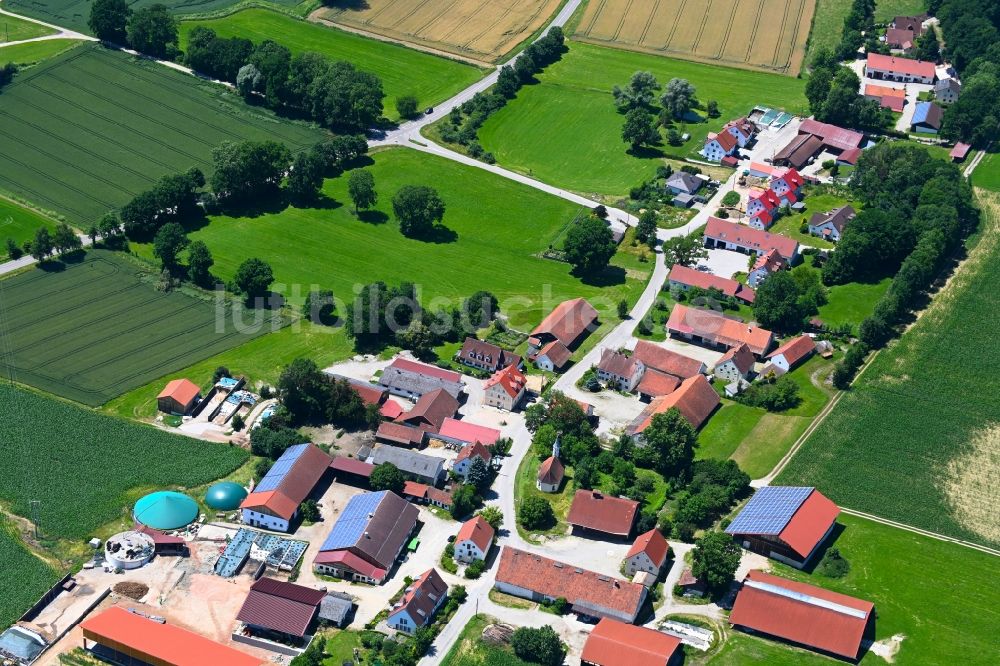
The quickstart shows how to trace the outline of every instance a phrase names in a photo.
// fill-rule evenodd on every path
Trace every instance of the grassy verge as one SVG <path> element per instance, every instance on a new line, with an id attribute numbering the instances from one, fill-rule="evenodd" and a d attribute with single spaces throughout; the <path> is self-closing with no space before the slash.
<path id="1" fill-rule="evenodd" d="M 0 63 L 12 62 L 22 67 L 40 62 L 81 44 L 81 40 L 59 39 L 31 42 L 0 48 Z"/>
<path id="2" fill-rule="evenodd" d="M 5 198 L 0 197 L 0 263 L 10 258 L 7 251 L 6 242 L 8 238 L 16 242 L 19 247 L 26 241 L 33 238 L 36 231 L 43 226 L 52 231 L 56 223 L 51 219 Z"/>
<path id="3" fill-rule="evenodd" d="M 4 15 L 0 20 L 0 47 L 5 42 L 9 42 L 20 41 L 55 34 L 55 30 L 39 24 L 9 15 Z M 4 56 L 0 52 L 0 60 Z"/>
<path id="4" fill-rule="evenodd" d="M 529 666 L 528 662 L 523 661 L 513 654 L 512 650 L 506 646 L 493 646 L 481 640 L 482 632 L 490 624 L 498 621 L 493 618 L 483 615 L 475 615 L 463 630 L 455 644 L 442 661 L 442 666 Z"/>

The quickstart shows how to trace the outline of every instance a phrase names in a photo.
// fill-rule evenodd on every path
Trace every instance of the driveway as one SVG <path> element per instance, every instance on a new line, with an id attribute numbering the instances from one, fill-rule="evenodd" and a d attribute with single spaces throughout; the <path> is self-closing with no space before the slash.
<path id="1" fill-rule="evenodd" d="M 702 260 L 698 264 L 697 269 L 705 269 L 711 274 L 729 279 L 736 273 L 740 272 L 747 273 L 748 269 L 749 255 L 735 251 L 720 249 L 709 249 L 707 258 Z"/>

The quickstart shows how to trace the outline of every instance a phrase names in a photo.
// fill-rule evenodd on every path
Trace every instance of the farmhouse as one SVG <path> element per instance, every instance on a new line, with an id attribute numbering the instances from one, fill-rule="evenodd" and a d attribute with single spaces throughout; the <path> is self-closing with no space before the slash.
<path id="1" fill-rule="evenodd" d="M 433 434 L 434 439 L 439 439 L 455 447 L 463 447 L 469 444 L 477 442 L 488 447 L 496 443 L 500 436 L 500 430 L 449 417 L 445 419 L 437 433 Z"/>
<path id="2" fill-rule="evenodd" d="M 263 577 L 254 582 L 236 618 L 250 634 L 295 645 L 302 646 L 302 639 L 306 636 L 318 614 L 326 592 L 266 577 Z"/>
<path id="3" fill-rule="evenodd" d="M 129 611 L 120 606 L 112 606 L 88 618 L 80 624 L 83 637 L 83 647 L 101 659 L 121 664 L 129 664 L 139 662 L 166 666 L 203 666 L 208 663 L 223 666 L 262 666 L 266 661 L 208 639 L 180 627 L 150 619 Z"/>
<path id="4" fill-rule="evenodd" d="M 626 430 L 626 434 L 641 442 L 643 432 L 649 425 L 654 417 L 675 407 L 696 430 L 701 427 L 721 402 L 719 396 L 702 374 L 685 380 L 677 390 L 667 395 L 656 398 L 633 420 Z"/>
<path id="5" fill-rule="evenodd" d="M 498 371 L 484 383 L 484 401 L 486 405 L 508 411 L 514 411 L 520 404 L 525 396 L 527 379 L 525 375 L 513 364 Z"/>
<path id="6" fill-rule="evenodd" d="M 961 92 L 961 86 L 960 82 L 953 78 L 949 77 L 938 81 L 934 88 L 935 99 L 939 102 L 946 104 L 950 104 L 958 100 Z"/>
<path id="7" fill-rule="evenodd" d="M 773 224 L 776 211 L 781 207 L 781 200 L 772 189 L 754 188 L 749 194 L 747 207 L 748 223 L 751 228 L 765 230 Z"/>
<path id="8" fill-rule="evenodd" d="M 839 510 L 835 504 L 812 487 L 765 486 L 758 490 L 725 531 L 745 548 L 797 568 L 802 568 L 810 559 L 822 543 L 833 530 Z"/>
<path id="9" fill-rule="evenodd" d="M 408 399 L 417 400 L 424 394 L 442 388 L 457 400 L 464 390 L 461 374 L 451 371 L 403 358 L 396 358 L 384 371 L 378 382 L 391 393 Z"/>
<path id="10" fill-rule="evenodd" d="M 558 492 L 561 486 L 565 472 L 564 467 L 559 458 L 554 455 L 548 458 L 540 464 L 537 475 L 536 482 L 536 486 L 540 491 L 550 493 Z"/>
<path id="11" fill-rule="evenodd" d="M 625 575 L 631 577 L 642 570 L 658 578 L 663 569 L 670 549 L 668 543 L 659 530 L 655 528 L 638 536 L 625 557 L 624 570 Z"/>
<path id="12" fill-rule="evenodd" d="M 461 363 L 485 371 L 494 372 L 510 365 L 521 366 L 521 360 L 520 356 L 507 351 L 496 345 L 467 336 L 462 347 L 455 357 Z"/>
<path id="13" fill-rule="evenodd" d="M 910 125 L 910 131 L 916 133 L 937 134 L 941 127 L 943 116 L 943 112 L 942 107 L 932 102 L 918 102 L 914 110 Z"/>
<path id="14" fill-rule="evenodd" d="M 755 362 L 754 354 L 745 343 L 731 347 L 719 360 L 714 367 L 713 374 L 720 379 L 728 383 L 737 382 L 748 379 L 749 375 L 753 369 Z"/>
<path id="15" fill-rule="evenodd" d="M 815 353 L 815 343 L 812 338 L 804 335 L 793 338 L 782 345 L 766 357 L 768 362 L 762 374 L 766 374 L 770 370 L 780 374 L 787 373 Z"/>
<path id="16" fill-rule="evenodd" d="M 340 381 L 347 382 L 366 406 L 371 405 L 383 405 L 388 396 L 388 391 L 383 387 L 353 378 L 341 375 L 331 373 L 331 377 L 336 381 Z"/>
<path id="17" fill-rule="evenodd" d="M 723 127 L 723 131 L 730 133 L 737 141 L 740 148 L 744 148 L 754 140 L 758 132 L 757 125 L 745 117 L 741 117 L 727 122 Z"/>
<path id="18" fill-rule="evenodd" d="M 292 522 L 298 514 L 300 504 L 310 495 L 333 461 L 329 456 L 313 444 L 305 443 L 289 447 L 281 456 L 240 505 L 242 521 L 246 525 L 284 532 L 290 531 Z"/>
<path id="19" fill-rule="evenodd" d="M 907 83 L 934 84 L 936 77 L 936 69 L 934 63 L 894 56 L 875 53 L 868 53 L 865 68 L 865 77 L 870 78 Z"/>
<path id="20" fill-rule="evenodd" d="M 492 458 L 489 451 L 486 446 L 478 442 L 475 442 L 466 446 L 461 449 L 452 466 L 452 471 L 457 475 L 467 480 L 468 474 L 472 466 L 474 460 L 479 459 L 489 467 Z"/>
<path id="21" fill-rule="evenodd" d="M 746 226 L 709 216 L 704 235 L 705 246 L 711 248 L 734 250 L 748 254 L 754 253 L 760 256 L 771 250 L 776 250 L 788 263 L 794 263 L 798 256 L 799 250 L 799 243 L 791 238 L 779 234 L 775 234 L 750 228 Z"/>
<path id="22" fill-rule="evenodd" d="M 738 139 L 727 131 L 724 131 L 718 134 L 714 133 L 709 133 L 706 138 L 703 148 L 700 152 L 708 161 L 716 162 L 720 162 L 724 157 L 733 155 L 738 150 L 739 144 Z"/>
<path id="23" fill-rule="evenodd" d="M 896 16 L 889 25 L 890 29 L 905 30 L 911 32 L 917 36 L 922 35 L 925 30 L 923 23 L 929 18 L 926 14 L 914 16 Z"/>
<path id="24" fill-rule="evenodd" d="M 314 568 L 319 573 L 361 582 L 381 584 L 401 554 L 407 542 L 417 525 L 418 509 L 390 491 L 381 491 L 360 494 L 351 498 L 338 517 L 329 534 L 321 546 L 314 560 Z"/>
<path id="25" fill-rule="evenodd" d="M 171 380 L 157 397 L 157 404 L 158 410 L 169 414 L 186 415 L 197 405 L 200 394 L 200 390 L 198 386 L 186 378 Z"/>
<path id="26" fill-rule="evenodd" d="M 633 351 L 633 356 L 641 360 L 648 369 L 652 369 L 664 374 L 671 375 L 682 380 L 704 373 L 706 369 L 705 364 L 700 361 L 670 350 L 655 343 L 643 340 L 638 340 Z"/>
<path id="27" fill-rule="evenodd" d="M 386 622 L 389 627 L 406 634 L 411 635 L 415 633 L 417 629 L 425 626 L 430 622 L 447 597 L 448 587 L 435 569 L 431 568 L 405 589 L 404 595 L 390 610 Z"/>
<path id="28" fill-rule="evenodd" d="M 603 618 L 591 631 L 584 645 L 581 660 L 582 666 L 666 666 L 677 663 L 683 653 L 680 649 L 681 640 L 674 636 L 652 629 Z"/>
<path id="29" fill-rule="evenodd" d="M 668 192 L 672 194 L 685 194 L 694 195 L 704 185 L 704 180 L 686 172 L 680 171 L 675 171 L 666 181 L 665 186 Z"/>
<path id="30" fill-rule="evenodd" d="M 643 363 L 632 355 L 626 355 L 618 351 L 606 348 L 602 352 L 602 356 L 597 368 L 597 376 L 604 383 L 622 391 L 630 392 L 635 389 L 645 370 Z"/>
<path id="31" fill-rule="evenodd" d="M 485 560 L 491 548 L 495 534 L 493 527 L 484 519 L 480 516 L 475 516 L 463 524 L 455 539 L 454 546 L 454 559 L 467 563 L 477 560 Z"/>
<path id="32" fill-rule="evenodd" d="M 770 275 L 786 268 L 788 263 L 777 250 L 771 250 L 758 257 L 748 274 L 747 283 L 755 289 Z"/>
<path id="33" fill-rule="evenodd" d="M 873 84 L 866 84 L 864 90 L 864 96 L 879 103 L 882 107 L 887 108 L 895 112 L 902 112 L 905 102 L 905 90 L 901 88 L 897 88 Z"/>
<path id="34" fill-rule="evenodd" d="M 624 538 L 630 535 L 639 507 L 638 502 L 628 499 L 611 497 L 597 491 L 581 489 L 577 490 L 567 516 L 567 522 L 582 533 L 594 532 Z"/>
<path id="35" fill-rule="evenodd" d="M 378 445 L 374 448 L 372 457 L 369 461 L 376 465 L 383 464 L 387 462 L 391 463 L 406 475 L 418 481 L 435 485 L 444 477 L 444 459 L 393 446 Z"/>
<path id="36" fill-rule="evenodd" d="M 427 434 L 427 430 L 422 428 L 400 423 L 390 422 L 381 422 L 376 430 L 375 437 L 377 441 L 399 446 L 411 447 L 416 448 L 423 446 Z"/>
<path id="37" fill-rule="evenodd" d="M 400 424 L 431 431 L 435 431 L 441 426 L 445 419 L 454 416 L 458 411 L 459 403 L 453 396 L 444 389 L 439 388 L 423 394 L 411 410 L 397 417 L 396 422 Z"/>
<path id="38" fill-rule="evenodd" d="M 502 550 L 496 575 L 495 586 L 501 592 L 538 602 L 544 601 L 550 603 L 561 597 L 566 599 L 571 605 L 572 610 L 583 618 L 610 618 L 629 623 L 635 622 L 647 594 L 646 588 L 640 584 L 613 578 L 511 547 L 506 545 Z"/>
<path id="39" fill-rule="evenodd" d="M 532 332 L 528 340 L 529 358 L 534 354 L 540 354 L 545 345 L 557 340 L 563 347 L 570 349 L 586 335 L 594 329 L 598 318 L 598 312 L 584 298 L 578 298 L 560 303 Z"/>
<path id="40" fill-rule="evenodd" d="M 863 638 L 874 637 L 874 605 L 870 602 L 834 592 L 816 586 L 789 580 L 754 570 L 749 572 L 735 600 L 729 619 L 732 625 L 756 633 L 764 634 L 825 653 L 853 661 L 858 660 Z"/>
<path id="41" fill-rule="evenodd" d="M 557 340 L 554 340 L 541 347 L 534 359 L 537 367 L 547 371 L 552 372 L 561 370 L 570 359 L 572 352 L 564 344 Z"/>
<path id="42" fill-rule="evenodd" d="M 820 122 L 810 118 L 803 121 L 798 130 L 798 135 L 783 148 L 776 153 L 773 159 L 773 164 L 781 166 L 789 166 L 800 169 L 808 163 L 813 156 L 824 150 L 838 155 L 846 151 L 860 148 L 864 138 L 863 134 L 834 125 Z"/>
<path id="43" fill-rule="evenodd" d="M 852 206 L 846 205 L 821 213 L 817 212 L 812 215 L 808 223 L 809 234 L 835 242 L 839 241 L 846 225 L 856 217 L 856 211 Z"/>
<path id="44" fill-rule="evenodd" d="M 724 296 L 734 298 L 751 305 L 755 297 L 755 292 L 738 281 L 717 276 L 678 264 L 674 264 L 668 274 L 667 283 L 670 289 L 676 288 L 686 291 L 692 288 L 707 290 L 716 289 Z"/>
<path id="45" fill-rule="evenodd" d="M 675 304 L 666 326 L 668 333 L 673 336 L 712 347 L 728 349 L 745 343 L 756 357 L 761 357 L 768 351 L 773 342 L 773 332 L 757 326 L 726 317 L 714 311 L 691 308 L 681 304 Z"/>

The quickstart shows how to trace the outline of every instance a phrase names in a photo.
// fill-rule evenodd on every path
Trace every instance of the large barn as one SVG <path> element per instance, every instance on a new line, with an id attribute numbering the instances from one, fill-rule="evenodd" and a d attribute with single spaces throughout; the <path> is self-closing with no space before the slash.
<path id="1" fill-rule="evenodd" d="M 313 444 L 305 443 L 289 447 L 241 504 L 243 524 L 284 532 L 290 531 L 301 504 L 313 491 L 333 461 L 329 456 Z"/>

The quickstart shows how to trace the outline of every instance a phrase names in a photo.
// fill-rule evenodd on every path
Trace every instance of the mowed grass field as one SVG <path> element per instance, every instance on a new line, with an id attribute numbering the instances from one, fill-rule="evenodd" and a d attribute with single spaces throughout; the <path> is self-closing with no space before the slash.
<path id="1" fill-rule="evenodd" d="M 42 41 L 24 43 L 0 48 L 0 63 L 12 62 L 21 66 L 37 63 L 66 51 L 82 43 L 80 40 L 62 39 L 54 39 Z"/>
<path id="2" fill-rule="evenodd" d="M 1000 153 L 996 152 L 992 152 L 985 155 L 983 159 L 974 171 L 972 176 L 972 180 L 976 186 L 997 192 L 1000 192 Z"/>
<path id="3" fill-rule="evenodd" d="M 568 52 L 538 77 L 539 84 L 524 86 L 513 100 L 489 118 L 478 133 L 484 149 L 493 152 L 499 164 L 580 193 L 623 196 L 629 189 L 654 176 L 666 153 L 683 157 L 701 148 L 708 131 L 717 131 L 726 121 L 745 114 L 758 104 L 795 112 L 805 111 L 804 82 L 796 78 L 666 58 L 570 41 Z M 663 142 L 662 151 L 648 150 L 640 156 L 630 155 L 620 133 L 625 117 L 616 110 L 611 92 L 613 85 L 626 85 L 634 71 L 651 71 L 663 86 L 673 77 L 687 78 L 696 88 L 701 103 L 717 100 L 721 116 L 708 122 L 677 124 L 681 131 L 691 133 L 691 140 L 676 149 Z"/>
<path id="4" fill-rule="evenodd" d="M 33 238 L 37 229 L 43 226 L 52 230 L 56 224 L 49 218 L 5 198 L 0 197 L 0 262 L 9 258 L 6 246 L 6 239 L 12 239 L 21 247 L 26 240 Z"/>
<path id="5" fill-rule="evenodd" d="M 271 139 L 285 143 L 295 152 L 320 141 L 327 133 L 311 126 L 282 120 L 249 107 L 219 87 L 153 63 L 90 44 L 51 59 L 17 77 L 14 82 L 5 87 L 0 112 L 0 140 L 5 146 L 5 159 L 0 164 L 0 188 L 65 216 L 70 222 L 86 228 L 108 210 L 119 207 L 152 185 L 159 177 L 196 166 L 209 173 L 211 150 L 226 140 Z"/>
<path id="6" fill-rule="evenodd" d="M 816 0 L 713 0 L 709 2 L 691 2 L 687 0 L 660 0 L 638 3 L 628 0 L 589 0 L 573 38 L 600 44 L 711 63 L 796 75 L 801 68 Z"/>
<path id="7" fill-rule="evenodd" d="M 10 42 L 19 41 L 54 34 L 56 31 L 45 26 L 26 20 L 7 15 L 3 15 L 0 19 L 0 47 L 5 42 Z"/>
<path id="8" fill-rule="evenodd" d="M 338 2 L 316 13 L 319 17 L 345 26 L 424 47 L 454 54 L 486 63 L 496 62 L 545 25 L 561 5 L 563 0 L 507 0 L 503 2 L 492 0 L 453 0 L 446 2 L 431 0 L 367 0 L 363 2 Z"/>
<path id="9" fill-rule="evenodd" d="M 385 113 L 391 119 L 398 119 L 394 100 L 405 95 L 416 95 L 421 108 L 434 105 L 452 96 L 483 76 L 482 70 L 467 64 L 351 33 L 298 19 L 273 11 L 257 8 L 240 11 L 222 18 L 181 22 L 180 38 L 182 51 L 186 49 L 188 35 L 197 26 L 209 27 L 222 37 L 243 37 L 258 43 L 268 38 L 286 46 L 293 52 L 315 51 L 337 60 L 345 60 L 380 77 L 386 94 Z"/>
<path id="10" fill-rule="evenodd" d="M 997 519 L 1000 466 L 1000 406 L 996 399 L 1000 386 L 996 370 L 1000 360 L 995 342 L 996 294 L 1000 287 L 1000 274 L 994 269 L 1000 259 L 1000 194 L 976 190 L 984 213 L 983 230 L 967 259 L 916 322 L 895 344 L 880 352 L 814 434 L 809 437 L 778 480 L 785 485 L 815 485 L 840 505 L 953 536 L 995 546 L 1000 544 L 1000 523 Z"/>
<path id="11" fill-rule="evenodd" d="M 12 624 L 48 590 L 59 578 L 59 574 L 44 561 L 30 552 L 22 542 L 12 521 L 0 514 L 0 559 L 4 564 L 0 569 L 0 589 L 4 590 L 4 594 L 0 596 L 0 627 L 6 627 Z"/>
<path id="12" fill-rule="evenodd" d="M 168 294 L 154 289 L 156 270 L 144 274 L 126 260 L 107 251 L 89 251 L 84 260 L 57 271 L 34 269 L 0 282 L 3 304 L 0 323 L 5 339 L 4 355 L 0 357 L 0 372 L 24 383 L 87 405 L 96 406 L 135 387 L 269 331 L 271 316 L 263 315 L 269 323 L 243 333 L 235 323 L 230 308 L 177 291 Z"/>
<path id="13" fill-rule="evenodd" d="M 280 212 L 249 218 L 214 216 L 208 225 L 192 231 L 189 237 L 205 241 L 215 257 L 214 274 L 223 279 L 231 278 L 239 264 L 248 257 L 259 257 L 271 262 L 277 282 L 274 288 L 294 302 L 301 302 L 312 286 L 333 290 L 337 298 L 351 302 L 355 286 L 381 280 L 393 286 L 407 280 L 416 284 L 425 304 L 438 297 L 454 305 L 481 288 L 495 293 L 515 327 L 534 326 L 555 304 L 572 297 L 603 298 L 593 304 L 611 320 L 618 299 L 636 300 L 649 273 L 638 274 L 624 254 L 615 259 L 628 265 L 612 266 L 603 276 L 585 281 L 570 274 L 570 264 L 538 257 L 580 213 L 580 206 L 479 169 L 412 150 L 397 148 L 374 153 L 369 160 L 379 199 L 375 209 L 356 218 L 347 193 L 348 173 L 326 181 L 322 191 L 328 199 L 318 208 L 286 208 Z M 437 242 L 407 238 L 401 234 L 390 203 L 396 191 L 406 184 L 434 186 L 447 206 L 443 224 L 448 229 Z M 150 246 L 133 246 L 143 253 L 150 253 Z"/>
<path id="14" fill-rule="evenodd" d="M 91 5 L 91 0 L 5 0 L 4 9 L 38 19 L 87 34 L 92 34 L 87 22 Z M 237 3 L 239 0 L 138 0 L 129 3 L 132 8 L 136 9 L 158 3 L 166 5 L 174 15 L 201 14 L 221 11 Z M 301 0 L 263 0 L 259 0 L 257 4 L 271 4 L 291 9 L 303 1 Z"/>

